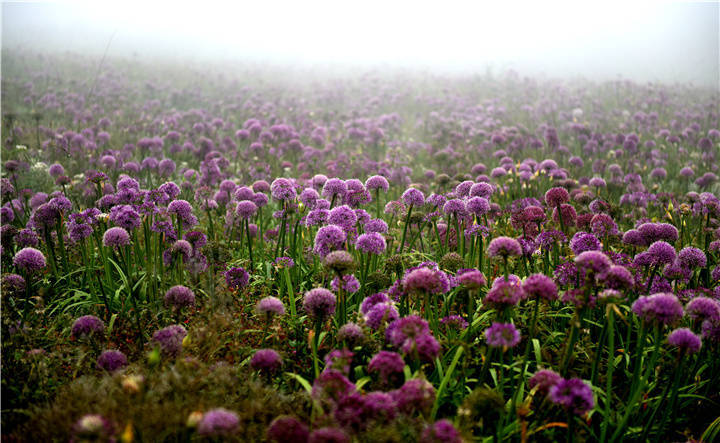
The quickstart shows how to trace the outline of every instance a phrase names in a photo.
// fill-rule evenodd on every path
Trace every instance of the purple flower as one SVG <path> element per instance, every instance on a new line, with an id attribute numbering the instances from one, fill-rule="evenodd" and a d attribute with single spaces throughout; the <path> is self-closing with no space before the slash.
<path id="1" fill-rule="evenodd" d="M 258 207 L 252 201 L 244 200 L 238 203 L 235 210 L 236 214 L 242 219 L 248 219 L 255 215 L 258 209 Z"/>
<path id="2" fill-rule="evenodd" d="M 165 293 L 164 302 L 166 306 L 172 306 L 176 309 L 180 309 L 186 307 L 193 306 L 195 301 L 195 293 L 190 289 L 181 285 L 177 285 L 172 287 Z"/>
<path id="3" fill-rule="evenodd" d="M 110 372 L 114 372 L 127 366 L 128 362 L 126 356 L 121 352 L 117 350 L 106 350 L 99 356 L 96 363 L 98 368 Z"/>
<path id="4" fill-rule="evenodd" d="M 372 219 L 365 223 L 363 227 L 365 232 L 370 233 L 378 233 L 380 234 L 388 232 L 388 225 L 384 220 L 380 219 Z"/>
<path id="5" fill-rule="evenodd" d="M 702 322 L 707 319 L 720 320 L 720 302 L 717 301 L 708 297 L 698 296 L 689 301 L 685 307 L 686 314 L 694 321 Z"/>
<path id="6" fill-rule="evenodd" d="M 476 196 L 477 197 L 472 197 L 467 201 L 466 206 L 467 210 L 471 213 L 479 217 L 486 214 L 490 211 L 490 204 L 487 199 L 482 197 Z"/>
<path id="7" fill-rule="evenodd" d="M 559 383 L 563 379 L 559 374 L 549 369 L 540 369 L 528 380 L 528 386 L 532 389 L 537 386 L 537 392 L 542 395 L 547 395 L 552 387 Z"/>
<path id="8" fill-rule="evenodd" d="M 550 400 L 557 405 L 562 406 L 565 410 L 570 411 L 578 415 L 582 415 L 591 410 L 594 406 L 594 402 L 592 388 L 582 380 L 577 378 L 562 380 L 550 388 L 549 395 Z"/>
<path id="9" fill-rule="evenodd" d="M 507 281 L 503 278 L 499 278 L 494 281 L 491 288 L 483 299 L 483 303 L 500 310 L 509 307 L 517 305 L 525 296 L 524 290 L 521 284 L 512 280 Z"/>
<path id="10" fill-rule="evenodd" d="M 450 421 L 446 419 L 443 419 L 436 422 L 432 425 L 426 427 L 423 432 L 420 440 L 424 443 L 463 443 L 460 434 Z"/>
<path id="11" fill-rule="evenodd" d="M 369 233 L 361 234 L 358 238 L 355 245 L 356 249 L 369 254 L 374 254 L 379 255 L 383 253 L 387 247 L 385 239 L 381 234 L 374 232 Z"/>
<path id="12" fill-rule="evenodd" d="M 347 193 L 348 190 L 346 182 L 338 178 L 332 178 L 325 181 L 323 185 L 322 192 L 322 196 L 330 200 L 339 198 L 343 199 Z"/>
<path id="13" fill-rule="evenodd" d="M 269 319 L 276 315 L 279 316 L 283 315 L 285 313 L 285 309 L 283 304 L 281 300 L 275 297 L 271 296 L 267 296 L 262 299 L 257 303 L 256 308 L 256 312 L 260 315 L 264 316 Z"/>
<path id="14" fill-rule="evenodd" d="M 449 329 L 462 330 L 466 329 L 469 325 L 467 321 L 458 315 L 450 315 L 440 319 L 440 323 L 444 325 Z"/>
<path id="15" fill-rule="evenodd" d="M 335 276 L 331 282 L 331 287 L 333 291 L 337 292 L 341 289 L 349 293 L 353 293 L 357 292 L 360 288 L 360 283 L 354 275 L 350 274 L 346 274 L 341 277 L 342 278 Z"/>
<path id="16" fill-rule="evenodd" d="M 239 290 L 243 288 L 248 285 L 249 281 L 249 275 L 245 269 L 241 267 L 233 267 L 224 272 L 224 274 L 226 283 L 231 289 L 235 290 Z"/>
<path id="17" fill-rule="evenodd" d="M 342 250 L 337 250 L 331 252 L 326 255 L 323 261 L 325 266 L 339 274 L 345 274 L 352 271 L 355 265 L 353 257 L 349 252 Z"/>
<path id="18" fill-rule="evenodd" d="M 369 190 L 381 190 L 385 192 L 389 191 L 389 184 L 386 178 L 378 175 L 375 175 L 368 178 L 365 183 L 365 187 Z"/>
<path id="19" fill-rule="evenodd" d="M 354 323 L 350 322 L 338 328 L 337 337 L 337 342 L 346 342 L 351 348 L 355 346 L 363 341 L 365 337 L 361 327 Z"/>
<path id="20" fill-rule="evenodd" d="M 656 265 L 672 263 L 676 258 L 676 253 L 675 248 L 671 245 L 664 241 L 654 241 L 647 250 L 647 252 L 651 258 L 652 262 Z"/>
<path id="21" fill-rule="evenodd" d="M 554 281 L 549 277 L 543 274 L 537 274 L 529 275 L 522 284 L 524 291 L 527 297 L 542 299 L 549 301 L 557 300 L 558 296 L 558 288 Z"/>
<path id="22" fill-rule="evenodd" d="M 164 356 L 171 357 L 177 357 L 182 349 L 182 341 L 187 335 L 187 331 L 182 325 L 172 325 L 155 332 L 152 337 L 152 342 L 158 346 L 159 346 L 161 352 Z"/>
<path id="23" fill-rule="evenodd" d="M 434 402 L 436 394 L 434 388 L 427 380 L 419 378 L 414 378 L 407 381 L 402 387 L 390 393 L 397 405 L 400 412 L 410 415 L 415 412 L 425 413 L 429 412 Z"/>
<path id="24" fill-rule="evenodd" d="M 22 248 L 27 247 L 36 247 L 39 243 L 39 239 L 37 234 L 33 230 L 25 228 L 18 231 L 14 239 L 17 245 Z"/>
<path id="25" fill-rule="evenodd" d="M 110 248 L 118 248 L 122 246 L 126 246 L 130 244 L 130 238 L 128 232 L 124 228 L 120 227 L 115 227 L 107 229 L 103 236 L 103 245 Z"/>
<path id="26" fill-rule="evenodd" d="M 606 271 L 599 275 L 599 278 L 606 287 L 617 290 L 630 289 L 634 284 L 634 280 L 632 275 L 628 269 L 623 266 L 617 265 L 611 265 Z"/>
<path id="27" fill-rule="evenodd" d="M 326 427 L 317 429 L 310 433 L 308 439 L 308 443 L 349 443 L 350 440 L 343 430 L 333 427 Z"/>
<path id="28" fill-rule="evenodd" d="M 555 187 L 548 190 L 545 194 L 545 201 L 548 206 L 554 208 L 558 207 L 562 204 L 568 203 L 570 199 L 568 191 L 564 188 L 560 187 Z"/>
<path id="29" fill-rule="evenodd" d="M 413 188 L 408 188 L 402 195 L 402 199 L 405 204 L 409 206 L 421 206 L 425 203 L 425 199 L 424 195 L 420 190 Z"/>
<path id="30" fill-rule="evenodd" d="M 119 205 L 112 208 L 109 215 L 109 219 L 116 225 L 129 231 L 133 230 L 140 226 L 141 222 L 140 214 L 130 205 Z"/>
<path id="31" fill-rule="evenodd" d="M 519 242 L 515 239 L 504 236 L 493 238 L 488 247 L 488 257 L 501 257 L 506 258 L 510 256 L 518 256 L 522 255 L 522 248 Z"/>
<path id="32" fill-rule="evenodd" d="M 316 322 L 321 323 L 331 316 L 335 312 L 336 302 L 336 296 L 328 290 L 324 288 L 315 288 L 305 293 L 303 300 L 303 308 L 310 318 Z"/>
<path id="33" fill-rule="evenodd" d="M 91 315 L 85 315 L 76 319 L 71 328 L 71 334 L 75 337 L 87 337 L 95 335 L 103 335 L 105 326 L 102 320 L 95 316 Z"/>
<path id="34" fill-rule="evenodd" d="M 458 284 L 463 286 L 468 289 L 472 290 L 476 290 L 486 285 L 487 281 L 484 275 L 479 270 L 473 269 L 469 269 L 462 273 L 458 270 L 458 275 L 456 276 L 456 280 Z"/>
<path id="35" fill-rule="evenodd" d="M 270 424 L 267 430 L 267 438 L 270 443 L 282 443 L 289 442 L 306 443 L 309 435 L 308 427 L 293 417 L 289 416 L 281 416 L 273 420 Z"/>
<path id="36" fill-rule="evenodd" d="M 368 373 L 377 373 L 381 382 L 386 385 L 391 385 L 402 379 L 405 363 L 401 355 L 395 352 L 387 351 L 379 351 L 370 361 L 368 365 Z"/>
<path id="37" fill-rule="evenodd" d="M 702 343 L 700 337 L 695 334 L 688 328 L 679 328 L 670 333 L 667 338 L 669 344 L 680 349 L 680 350 L 690 354 L 696 353 L 700 350 Z"/>
<path id="38" fill-rule="evenodd" d="M 578 255 L 586 251 L 602 251 L 602 246 L 600 242 L 595 235 L 582 231 L 578 231 L 572 238 L 570 242 L 570 247 L 575 255 Z"/>
<path id="39" fill-rule="evenodd" d="M 597 251 L 585 251 L 575 257 L 574 261 L 578 268 L 578 269 L 588 273 L 601 274 L 609 269 L 612 263 L 608 257 L 604 253 Z"/>
<path id="40" fill-rule="evenodd" d="M 374 304 L 364 315 L 365 324 L 372 329 L 377 330 L 384 324 L 389 324 L 399 318 L 399 314 L 393 303 L 389 301 Z"/>
<path id="41" fill-rule="evenodd" d="M 417 336 L 412 339 L 405 340 L 400 348 L 403 353 L 425 362 L 433 362 L 435 358 L 439 355 L 441 348 L 437 340 L 428 332 Z"/>
<path id="42" fill-rule="evenodd" d="M 452 199 L 447 201 L 443 207 L 443 211 L 446 215 L 450 216 L 461 217 L 466 214 L 466 207 L 464 201 L 459 199 Z"/>
<path id="43" fill-rule="evenodd" d="M 358 221 L 356 212 L 347 205 L 334 207 L 328 214 L 328 223 L 330 224 L 339 226 L 347 233 L 354 229 Z"/>
<path id="44" fill-rule="evenodd" d="M 520 333 L 512 323 L 502 323 L 494 322 L 485 332 L 485 337 L 489 346 L 494 347 L 511 348 L 517 345 L 520 341 Z"/>
<path id="45" fill-rule="evenodd" d="M 316 234 L 315 238 L 313 251 L 320 256 L 324 257 L 334 250 L 341 249 L 347 237 L 345 232 L 341 227 L 334 225 L 328 225 L 320 228 Z"/>
<path id="46" fill-rule="evenodd" d="M 685 267 L 692 268 L 701 268 L 705 267 L 707 263 L 707 259 L 705 253 L 701 250 L 697 248 L 693 247 L 684 247 L 678 254 L 677 258 L 681 265 Z"/>
<path id="47" fill-rule="evenodd" d="M 402 282 L 405 290 L 409 292 L 425 292 L 431 294 L 440 294 L 449 291 L 449 281 L 446 274 L 442 271 L 425 267 L 420 267 L 409 272 L 404 276 Z"/>
<path id="48" fill-rule="evenodd" d="M 18 251 L 13 258 L 13 265 L 20 270 L 27 273 L 32 273 L 43 269 L 46 265 L 46 259 L 42 252 L 32 247 L 27 247 Z"/>
<path id="49" fill-rule="evenodd" d="M 386 340 L 396 347 L 401 347 L 406 340 L 413 339 L 421 335 L 428 334 L 429 332 L 428 322 L 417 315 L 410 315 L 396 320 L 391 323 L 386 330 Z"/>
<path id="50" fill-rule="evenodd" d="M 293 183 L 289 179 L 285 178 L 276 178 L 272 183 L 270 187 L 272 197 L 277 200 L 282 201 L 286 201 L 293 200 L 297 197 L 297 192 Z"/>
<path id="51" fill-rule="evenodd" d="M 661 325 L 672 325 L 681 319 L 684 313 L 682 305 L 676 296 L 671 293 L 658 293 L 648 296 L 641 296 L 632 304 L 632 311 L 646 323 Z"/>
<path id="52" fill-rule="evenodd" d="M 356 386 L 351 382 L 347 378 L 342 372 L 334 369 L 330 369 L 322 372 L 314 381 L 312 389 L 311 396 L 315 399 L 332 404 L 337 404 L 337 402 L 356 391 Z"/>
<path id="53" fill-rule="evenodd" d="M 251 367 L 256 370 L 268 374 L 276 373 L 282 365 L 282 359 L 278 353 L 271 349 L 263 349 L 256 351 L 250 361 Z"/>
<path id="54" fill-rule="evenodd" d="M 228 436 L 233 434 L 239 430 L 239 420 L 237 415 L 233 412 L 223 408 L 216 408 L 205 413 L 198 424 L 197 431 L 199 435 L 206 436 Z"/>

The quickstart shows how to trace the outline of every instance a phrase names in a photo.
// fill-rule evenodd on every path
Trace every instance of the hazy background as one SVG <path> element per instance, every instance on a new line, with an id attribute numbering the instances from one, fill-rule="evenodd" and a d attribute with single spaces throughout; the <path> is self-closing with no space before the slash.
<path id="1" fill-rule="evenodd" d="M 512 68 L 522 74 L 601 79 L 627 78 L 640 81 L 688 82 L 720 89 L 720 6 L 719 2 L 617 1 L 420 1 L 416 0 L 316 1 L 143 1 L 87 1 L 42 3 L 2 2 L 2 48 L 38 48 L 91 52 L 101 56 L 110 41 L 108 56 L 139 55 L 202 62 L 239 62 L 246 61 L 289 64 L 306 67 L 336 64 L 358 67 L 405 66 L 449 72 L 484 72 L 488 65 L 497 72 Z"/>

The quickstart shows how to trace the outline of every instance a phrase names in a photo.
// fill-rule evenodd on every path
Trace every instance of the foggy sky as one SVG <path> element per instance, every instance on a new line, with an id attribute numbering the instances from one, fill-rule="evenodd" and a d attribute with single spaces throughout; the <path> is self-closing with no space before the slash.
<path id="1" fill-rule="evenodd" d="M 549 1 L 523 2 L 375 0 L 365 1 L 256 1 L 252 2 L 148 1 L 103 2 L 2 3 L 2 49 L 15 48 L 80 51 L 101 56 L 109 44 L 108 57 L 136 54 L 141 58 L 159 57 L 196 62 L 250 61 L 311 66 L 334 64 L 368 67 L 393 66 L 427 68 L 443 72 L 484 72 L 487 65 L 500 72 L 511 68 L 522 74 L 601 79 L 627 78 L 638 81 L 687 82 L 720 89 L 719 2 L 618 1 Z"/>

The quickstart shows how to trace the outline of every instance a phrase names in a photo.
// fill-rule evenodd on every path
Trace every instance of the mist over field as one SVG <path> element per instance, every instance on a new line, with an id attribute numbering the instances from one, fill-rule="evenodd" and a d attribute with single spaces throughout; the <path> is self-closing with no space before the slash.
<path id="1" fill-rule="evenodd" d="M 274 1 L 260 2 L 107 2 L 3 3 L 2 33 L 3 49 L 34 48 L 50 51 L 67 50 L 100 55 L 107 49 L 108 56 L 136 56 L 140 59 L 164 58 L 170 60 L 221 64 L 244 62 L 324 69 L 401 67 L 447 73 L 503 72 L 511 69 L 528 76 L 579 77 L 601 80 L 628 79 L 637 81 L 688 82 L 717 89 L 720 85 L 719 2 L 618 1 L 602 2 L 484 2 L 452 1 L 448 2 L 374 1 L 359 3 L 327 1 L 291 2 Z"/>
<path id="2" fill-rule="evenodd" d="M 3 2 L 0 107 L 0 440 L 11 442 L 89 442 L 450 443 L 720 441 L 720 107 L 718 2 L 616 1 L 264 1 L 83 1 L 67 2 Z"/>

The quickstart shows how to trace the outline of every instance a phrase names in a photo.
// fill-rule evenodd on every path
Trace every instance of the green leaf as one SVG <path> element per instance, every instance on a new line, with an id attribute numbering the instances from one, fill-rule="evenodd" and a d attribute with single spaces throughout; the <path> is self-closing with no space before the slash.
<path id="1" fill-rule="evenodd" d="M 301 384 L 309 395 L 312 393 L 312 387 L 308 381 L 306 379 L 299 375 L 295 373 L 286 373 L 286 375 L 291 376 L 289 377 L 293 378 Z"/>
<path id="2" fill-rule="evenodd" d="M 446 387 L 464 350 L 463 346 L 459 346 L 453 358 L 453 359 L 446 372 L 444 377 L 443 377 L 437 393 L 431 414 L 431 419 L 434 421 L 435 418 L 440 405 L 440 402 L 443 395 Z"/>

